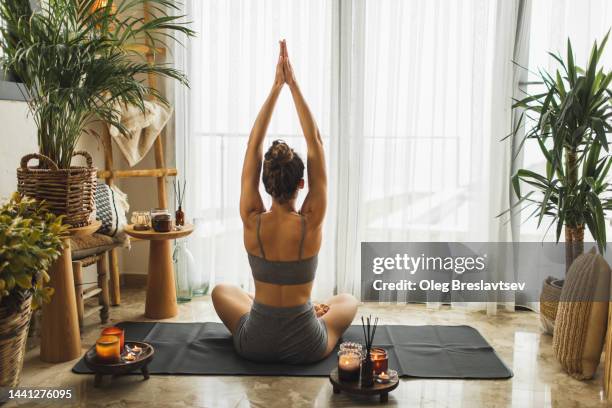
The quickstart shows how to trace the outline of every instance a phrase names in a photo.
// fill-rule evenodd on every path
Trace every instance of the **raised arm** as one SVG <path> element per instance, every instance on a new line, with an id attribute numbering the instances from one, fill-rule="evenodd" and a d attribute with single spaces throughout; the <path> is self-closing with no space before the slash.
<path id="1" fill-rule="evenodd" d="M 263 143 L 270 120 L 277 100 L 281 90 L 285 82 L 282 61 L 282 48 L 277 65 L 275 78 L 273 86 L 256 119 L 250 134 L 243 165 L 241 180 L 240 213 L 243 222 L 246 222 L 251 214 L 266 211 L 259 191 L 259 183 L 261 172 L 263 156 Z"/>
<path id="2" fill-rule="evenodd" d="M 289 60 L 285 40 L 281 43 L 285 80 L 290 88 L 298 116 L 307 145 L 308 194 L 304 201 L 301 209 L 301 213 L 307 216 L 312 225 L 317 226 L 321 225 L 325 216 L 327 195 L 327 181 L 323 143 L 315 120 L 303 96 L 295 78 L 291 64 Z"/>

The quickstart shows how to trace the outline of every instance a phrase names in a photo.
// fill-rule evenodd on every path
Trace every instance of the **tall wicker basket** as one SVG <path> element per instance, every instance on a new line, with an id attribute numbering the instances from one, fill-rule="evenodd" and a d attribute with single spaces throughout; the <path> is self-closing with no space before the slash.
<path id="1" fill-rule="evenodd" d="M 65 215 L 64 222 L 74 227 L 82 227 L 90 224 L 90 216 L 94 209 L 94 197 L 96 186 L 96 171 L 91 157 L 86 151 L 76 151 L 73 156 L 81 155 L 87 159 L 87 166 L 72 166 L 68 169 L 61 169 L 49 158 L 40 154 L 28 154 L 21 159 L 20 168 L 17 169 L 18 191 L 23 194 L 39 200 L 44 200 L 51 212 L 57 215 Z M 28 167 L 28 162 L 33 159 L 38 159 L 40 164 L 36 167 Z M 47 168 L 40 168 L 43 162 Z"/>
<path id="2" fill-rule="evenodd" d="M 19 382 L 22 369 L 28 331 L 31 315 L 31 303 L 32 297 L 31 295 L 26 298 L 18 305 L 17 310 L 5 307 L 0 307 L 0 387 L 14 388 Z"/>
<path id="3" fill-rule="evenodd" d="M 541 326 L 544 332 L 551 335 L 553 334 L 558 307 L 564 281 L 550 276 L 543 281 L 542 291 L 540 295 L 540 320 Z"/>

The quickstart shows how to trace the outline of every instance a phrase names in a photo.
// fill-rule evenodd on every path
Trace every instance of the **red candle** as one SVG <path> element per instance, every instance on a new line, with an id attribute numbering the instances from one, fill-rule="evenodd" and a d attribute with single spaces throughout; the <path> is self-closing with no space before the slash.
<path id="1" fill-rule="evenodd" d="M 388 372 L 388 358 L 386 350 L 379 348 L 372 348 L 370 352 L 370 358 L 372 362 L 374 374 L 377 375 L 384 372 Z"/>
<path id="2" fill-rule="evenodd" d="M 124 330 L 120 328 L 116 327 L 108 327 L 102 330 L 101 336 L 115 336 L 119 338 L 120 348 L 120 353 L 122 353 L 124 349 Z"/>

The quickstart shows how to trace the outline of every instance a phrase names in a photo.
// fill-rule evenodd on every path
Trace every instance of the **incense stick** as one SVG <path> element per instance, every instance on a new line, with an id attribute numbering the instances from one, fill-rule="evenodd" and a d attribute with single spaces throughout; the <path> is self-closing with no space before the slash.
<path id="1" fill-rule="evenodd" d="M 186 187 L 186 180 L 184 180 L 183 185 L 181 190 L 181 188 L 180 181 L 177 181 L 177 179 L 175 179 L 173 184 L 175 196 L 178 202 L 178 206 L 181 207 L 183 203 L 185 195 Z"/>
<path id="2" fill-rule="evenodd" d="M 367 344 L 367 338 L 365 329 L 365 325 L 363 315 L 361 318 L 362 324 L 362 328 L 364 336 L 364 340 L 366 340 L 366 346 Z"/>
<path id="3" fill-rule="evenodd" d="M 368 354 L 372 347 L 375 335 L 378 325 L 379 318 L 377 316 L 374 320 L 370 314 L 369 316 L 365 317 L 361 316 L 362 325 L 362 329 L 364 337 L 366 352 L 367 350 Z"/>

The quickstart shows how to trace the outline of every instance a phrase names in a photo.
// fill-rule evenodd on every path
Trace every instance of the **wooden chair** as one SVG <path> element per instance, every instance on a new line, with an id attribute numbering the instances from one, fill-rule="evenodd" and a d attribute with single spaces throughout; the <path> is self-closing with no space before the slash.
<path id="1" fill-rule="evenodd" d="M 84 319 L 98 311 L 102 325 L 108 321 L 110 301 L 109 280 L 112 276 L 109 272 L 109 262 L 111 258 L 111 251 L 115 249 L 118 245 L 114 243 L 112 238 L 101 234 L 94 234 L 91 236 L 72 239 L 71 244 L 73 248 L 72 255 L 72 260 L 75 288 L 75 292 L 77 303 L 77 311 L 80 329 L 82 330 Z M 83 268 L 95 264 L 98 272 L 96 281 L 90 282 L 85 281 L 83 274 Z M 87 300 L 95 298 L 98 300 L 98 306 L 86 310 L 85 307 Z"/>
<path id="2" fill-rule="evenodd" d="M 82 332 L 84 319 L 97 312 L 99 312 L 101 323 L 103 324 L 107 323 L 109 316 L 109 289 L 108 280 L 109 276 L 108 261 L 108 253 L 106 252 L 99 255 L 72 262 L 75 285 L 75 292 L 77 303 L 77 311 L 80 329 Z M 97 264 L 97 285 L 87 287 L 89 282 L 85 282 L 83 278 L 83 268 L 95 263 Z M 99 307 L 94 307 L 85 311 L 85 302 L 97 295 Z"/>
<path id="3" fill-rule="evenodd" d="M 110 302 L 109 277 L 112 284 L 112 276 L 109 272 L 109 262 L 112 250 L 116 250 L 117 244 L 113 242 L 112 238 L 98 234 L 93 234 L 90 240 L 71 239 L 72 253 L 72 262 L 77 304 L 77 312 L 80 330 L 82 331 L 84 319 L 99 311 L 101 323 L 105 324 L 109 317 Z M 39 335 L 40 319 L 40 310 L 35 310 L 32 314 L 28 337 L 35 337 Z M 85 282 L 83 276 L 83 268 L 96 263 L 97 265 L 97 278 L 95 282 Z M 94 298 L 96 295 L 98 299 L 98 306 L 85 311 L 85 304 L 87 300 Z"/>

